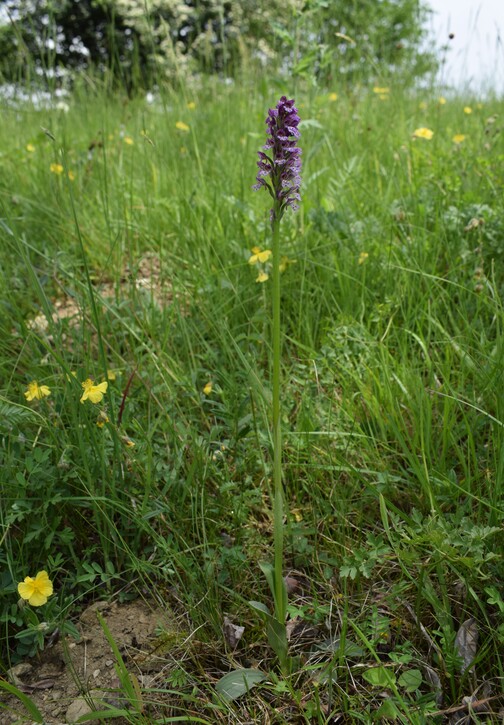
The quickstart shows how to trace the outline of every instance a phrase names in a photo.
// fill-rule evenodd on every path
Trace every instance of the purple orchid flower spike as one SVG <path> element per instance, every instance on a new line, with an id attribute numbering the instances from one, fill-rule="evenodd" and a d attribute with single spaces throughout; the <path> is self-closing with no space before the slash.
<path id="1" fill-rule="evenodd" d="M 252 187 L 256 190 L 265 187 L 273 198 L 274 204 L 270 214 L 272 223 L 280 220 L 285 210 L 289 206 L 296 211 L 300 197 L 299 191 L 301 182 L 300 172 L 301 168 L 301 150 L 297 145 L 297 140 L 300 135 L 298 125 L 300 121 L 293 99 L 289 100 L 286 96 L 282 96 L 275 109 L 269 109 L 266 124 L 268 128 L 268 139 L 262 150 L 258 152 L 259 160 L 257 164 L 259 171 L 257 177 L 257 183 Z"/>

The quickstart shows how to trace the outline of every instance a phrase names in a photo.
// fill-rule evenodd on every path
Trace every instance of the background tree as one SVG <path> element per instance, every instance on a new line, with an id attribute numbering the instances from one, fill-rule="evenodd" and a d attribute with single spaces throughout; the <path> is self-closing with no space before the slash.
<path id="1" fill-rule="evenodd" d="M 343 78 L 354 81 L 358 77 L 374 78 L 392 72 L 410 77 L 424 75 L 436 66 L 434 53 L 425 47 L 425 21 L 428 10 L 421 0 L 248 0 L 239 3 L 216 0 L 86 0 L 5 0 L 0 36 L 0 72 L 6 80 L 20 79 L 33 72 L 38 76 L 84 69 L 109 70 L 114 78 L 130 88 L 144 87 L 191 72 L 221 72 L 231 75 L 249 63 L 268 64 L 270 69 L 302 75 L 321 81 Z"/>

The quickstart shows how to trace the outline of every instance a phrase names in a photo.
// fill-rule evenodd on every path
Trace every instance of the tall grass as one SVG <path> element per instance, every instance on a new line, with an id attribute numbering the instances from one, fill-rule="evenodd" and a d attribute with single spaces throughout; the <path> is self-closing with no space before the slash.
<path id="1" fill-rule="evenodd" d="M 174 594 L 205 648 L 190 657 L 189 690 L 196 681 L 212 702 L 212 675 L 251 658 L 267 663 L 269 655 L 245 602 L 269 595 L 258 565 L 272 546 L 272 468 L 270 426 L 270 286 L 258 283 L 248 260 L 252 246 L 269 246 L 269 218 L 263 200 L 251 192 L 266 110 L 287 87 L 246 77 L 232 86 L 213 80 L 175 92 L 164 91 L 151 102 L 107 96 L 93 83 L 77 88 L 67 110 L 5 107 L 0 132 L 0 255 L 0 391 L 3 488 L 1 504 L 2 668 L 36 649 L 35 639 L 14 640 L 23 622 L 14 607 L 16 583 L 46 567 L 54 580 L 58 605 L 70 619 L 93 596 L 147 590 L 161 603 Z M 274 681 L 257 690 L 250 706 L 280 722 L 329 722 L 338 712 L 363 721 L 380 711 L 379 690 L 361 675 L 383 662 L 395 672 L 389 696 L 402 722 L 423 722 L 483 684 L 496 694 L 503 675 L 501 578 L 503 438 L 502 381 L 503 208 L 501 102 L 406 92 L 391 86 L 388 93 L 360 89 L 297 87 L 296 100 L 303 122 L 303 204 L 300 214 L 283 219 L 283 253 L 288 260 L 282 276 L 284 474 L 286 490 L 286 559 L 295 584 L 288 611 L 313 626 L 324 653 L 299 646 L 299 668 L 284 689 Z M 456 631 L 472 616 L 480 633 L 475 675 L 461 671 Z M 248 627 L 237 652 L 220 658 L 224 613 Z M 114 372 L 103 404 L 79 403 L 84 378 L 103 380 Z M 28 404 L 22 393 L 33 378 L 51 388 L 51 397 Z M 408 689 L 399 676 L 408 667 L 421 671 L 419 688 Z M 431 140 L 412 137 L 421 126 L 435 131 Z M 219 704 L 240 723 L 240 706 Z M 436 671 L 444 701 L 429 678 L 428 669 Z M 111 421 L 101 429 L 95 424 L 101 409 Z"/>

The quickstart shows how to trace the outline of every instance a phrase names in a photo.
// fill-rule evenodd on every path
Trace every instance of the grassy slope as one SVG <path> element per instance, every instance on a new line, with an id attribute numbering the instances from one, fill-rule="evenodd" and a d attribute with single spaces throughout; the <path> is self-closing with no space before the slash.
<path id="1" fill-rule="evenodd" d="M 266 111 L 286 89 L 272 83 L 226 87 L 215 82 L 153 103 L 107 99 L 86 89 L 78 93 L 65 111 L 6 110 L 0 132 L 1 179 L 0 378 L 3 548 L 0 553 L 4 614 L 2 661 L 30 650 L 30 637 L 17 643 L 13 636 L 24 624 L 14 607 L 16 581 L 45 567 L 57 583 L 52 613 L 70 615 L 95 592 L 141 589 L 147 580 L 163 600 L 172 584 L 207 651 L 220 650 L 223 613 L 248 626 L 235 661 L 246 665 L 246 654 L 270 668 L 260 629 L 246 603 L 251 598 L 269 600 L 257 562 L 271 558 L 268 404 L 269 286 L 255 282 L 257 270 L 247 263 L 252 246 L 269 246 L 268 196 L 251 192 Z M 502 677 L 502 602 L 495 587 L 502 578 L 502 366 L 503 216 L 501 102 L 410 96 L 393 88 L 385 98 L 357 89 L 334 100 L 321 91 L 296 92 L 303 127 L 303 205 L 283 226 L 285 255 L 291 260 L 283 276 L 285 469 L 288 567 L 303 584 L 291 598 L 296 614 L 324 629 L 364 648 L 356 663 L 384 660 L 400 676 L 405 668 L 421 669 L 423 684 L 411 694 L 399 685 L 393 694 L 404 721 L 422 722 L 423 713 L 441 706 L 424 664 L 438 674 L 447 708 L 485 682 L 494 694 Z M 337 681 L 320 685 L 316 699 L 307 674 L 294 675 L 290 695 L 277 690 L 273 704 L 293 707 L 288 722 L 342 711 L 365 721 L 381 702 L 358 668 L 339 651 L 314 664 L 335 669 Z M 475 675 L 461 675 L 454 635 L 471 616 L 480 629 Z M 102 381 L 108 368 L 117 374 L 102 405 L 79 404 L 80 384 L 88 375 Z M 51 397 L 26 405 L 22 392 L 32 378 L 51 387 Z M 220 657 L 210 663 L 199 663 L 217 676 L 232 666 Z M 411 138 L 414 130 L 425 125 L 435 132 L 431 140 Z M 28 325 L 41 312 L 50 320 L 46 332 Z M 161 303 L 156 290 L 134 280 L 153 276 L 162 290 Z M 73 318 L 51 317 L 57 306 L 79 313 Z M 100 409 L 113 421 L 100 430 L 95 424 Z M 114 426 L 131 375 L 119 429 Z M 192 668 L 186 681 L 205 684 Z M 63 164 L 62 174 L 50 172 L 50 164 Z M 467 137 L 458 145 L 451 140 L 456 133 Z"/>

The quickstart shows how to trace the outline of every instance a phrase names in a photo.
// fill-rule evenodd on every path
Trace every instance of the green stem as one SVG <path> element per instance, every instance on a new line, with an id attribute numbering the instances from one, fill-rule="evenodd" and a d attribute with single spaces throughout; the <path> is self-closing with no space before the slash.
<path id="1" fill-rule="evenodd" d="M 280 394 L 281 336 L 281 326 L 280 311 L 281 307 L 280 284 L 280 226 L 279 209 L 275 208 L 272 226 L 273 238 L 273 258 L 272 262 L 273 281 L 272 302 L 273 312 L 272 335 L 273 363 L 272 403 L 273 447 L 273 458 L 274 501 L 273 510 L 274 544 L 275 617 L 280 623 L 285 623 L 287 601 L 285 585 L 283 575 L 283 496 L 282 473 L 282 450 L 281 427 Z"/>

